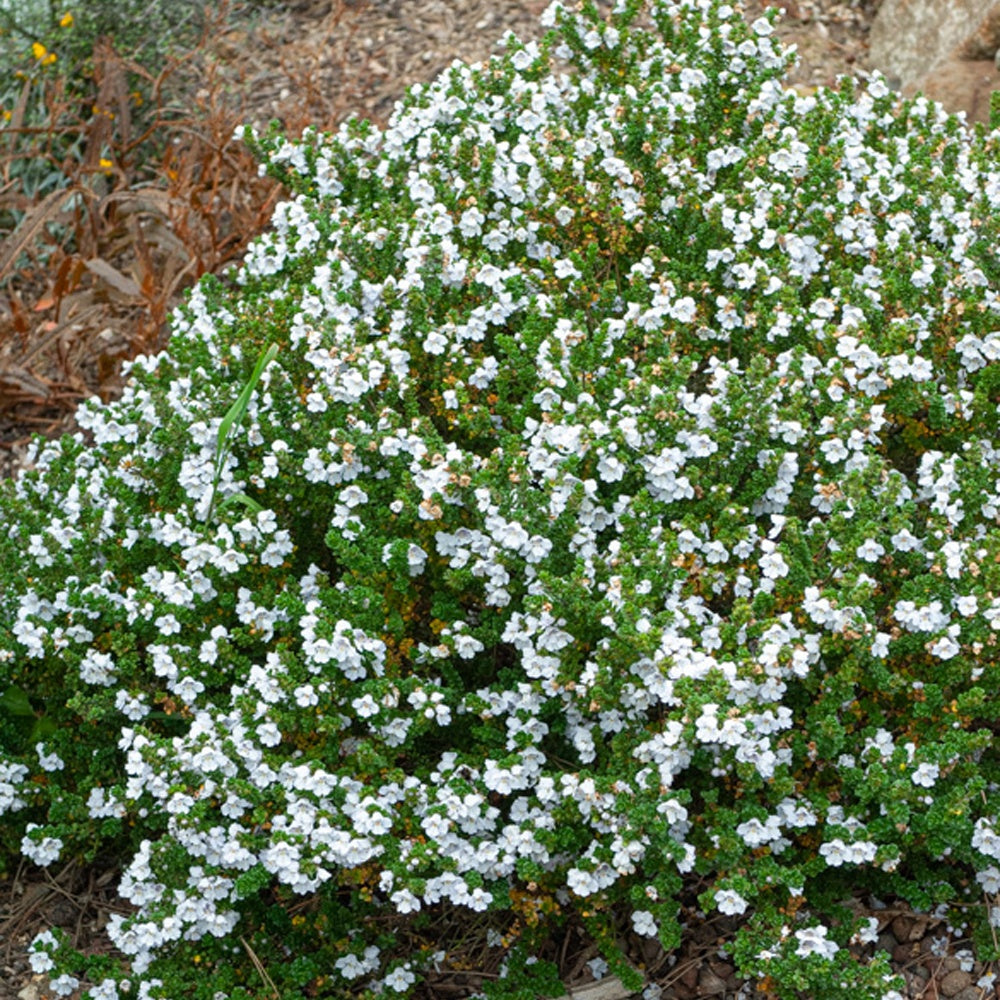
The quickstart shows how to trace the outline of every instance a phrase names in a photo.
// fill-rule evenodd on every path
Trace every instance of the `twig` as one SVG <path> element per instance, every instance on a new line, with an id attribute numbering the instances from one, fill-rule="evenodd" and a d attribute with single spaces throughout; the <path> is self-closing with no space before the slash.
<path id="1" fill-rule="evenodd" d="M 275 984 L 267 972 L 263 964 L 244 937 L 241 935 L 239 939 L 255 968 L 262 978 L 276 1000 L 281 1000 L 280 995 Z"/>

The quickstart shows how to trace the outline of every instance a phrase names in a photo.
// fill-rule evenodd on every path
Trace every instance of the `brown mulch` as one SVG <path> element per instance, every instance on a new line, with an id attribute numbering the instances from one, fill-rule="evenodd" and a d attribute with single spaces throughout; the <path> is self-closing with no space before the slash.
<path id="1" fill-rule="evenodd" d="M 190 106 L 220 116 L 216 103 L 229 101 L 243 120 L 260 127 L 277 118 L 293 133 L 307 121 L 331 129 L 352 110 L 383 125 L 408 84 L 431 79 L 455 59 L 479 60 L 489 56 L 499 35 L 510 29 L 525 38 L 537 35 L 537 20 L 549 0 L 299 0 L 265 13 L 255 22 L 215 38 L 190 78 Z M 60 336 L 75 337 L 80 331 L 71 325 L 61 331 L 44 310 L 22 309 L 25 326 L 12 333 L 10 319 L 20 303 L 33 301 L 29 279 L 0 296 L 0 475 L 12 474 L 32 432 L 54 434 L 73 428 L 72 409 L 76 401 L 91 393 L 114 394 L 114 380 L 102 365 L 74 361 Z M 50 873 L 28 865 L 0 883 L 0 1000 L 43 1000 L 44 978 L 32 975 L 23 950 L 34 935 L 48 926 L 63 926 L 80 946 L 97 953 L 110 947 L 102 931 L 110 914 L 125 908 L 114 892 L 116 870 L 88 870 L 72 864 Z M 783 0 L 786 13 L 777 35 L 798 47 L 800 61 L 788 81 L 800 90 L 834 83 L 838 75 L 868 68 L 867 32 L 880 0 Z M 892 954 L 895 968 L 907 977 L 909 1000 L 953 996 L 960 1000 L 985 1000 L 1000 993 L 974 986 L 985 969 L 941 951 L 941 925 L 897 910 L 873 911 L 880 919 L 879 948 Z M 697 997 L 735 998 L 742 990 L 731 965 L 719 952 L 721 928 L 708 922 L 693 929 L 680 954 L 664 964 L 654 979 L 663 985 L 662 1000 L 693 1000 Z M 97 343 L 111 342 L 106 355 L 116 364 L 135 347 L 128 334 L 135 312 L 109 295 Z M 567 981 L 575 996 L 621 1000 L 612 983 L 594 984 L 585 953 L 568 956 Z M 28 357 L 33 364 L 17 368 L 22 387 L 14 405 L 4 397 L 4 377 L 12 378 L 12 359 Z M 764 0 L 744 0 L 745 13 L 752 19 L 770 5 Z M 457 997 L 456 984 L 440 981 L 436 997 Z"/>

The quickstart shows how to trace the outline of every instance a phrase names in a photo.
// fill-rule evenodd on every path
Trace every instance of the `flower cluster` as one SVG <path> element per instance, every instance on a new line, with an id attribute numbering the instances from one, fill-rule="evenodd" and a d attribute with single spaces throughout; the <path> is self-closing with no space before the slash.
<path id="1" fill-rule="evenodd" d="M 925 98 L 902 102 L 877 78 L 804 97 L 780 86 L 787 62 L 765 18 L 748 25 L 721 0 L 618 0 L 609 16 L 552 3 L 541 43 L 507 38 L 505 55 L 412 89 L 384 131 L 354 120 L 332 135 L 245 137 L 292 193 L 236 274 L 203 280 L 175 316 L 168 351 L 134 361 L 122 399 L 80 409 L 81 435 L 36 447 L 33 468 L 0 492 L 8 536 L 0 540 L 0 801 L 10 856 L 49 866 L 105 850 L 126 857 L 118 891 L 134 908 L 108 926 L 120 956 L 90 964 L 55 937 L 35 939 L 32 964 L 99 997 L 247 998 L 278 980 L 282 997 L 338 996 L 358 986 L 405 995 L 426 972 L 462 966 L 462 948 L 497 957 L 492 997 L 550 993 L 552 967 L 532 959 L 547 936 L 579 927 L 628 985 L 643 986 L 615 945 L 624 933 L 677 946 L 697 883 L 699 907 L 744 921 L 733 948 L 741 969 L 783 989 L 857 998 L 891 996 L 885 962 L 844 963 L 851 937 L 871 930 L 840 906 L 858 884 L 923 909 L 959 905 L 1000 892 L 1000 788 L 994 739 L 1000 620 L 1000 450 L 995 446 L 1000 368 L 998 132 L 974 134 Z M 989 948 L 989 907 L 982 907 L 979 948 Z"/>

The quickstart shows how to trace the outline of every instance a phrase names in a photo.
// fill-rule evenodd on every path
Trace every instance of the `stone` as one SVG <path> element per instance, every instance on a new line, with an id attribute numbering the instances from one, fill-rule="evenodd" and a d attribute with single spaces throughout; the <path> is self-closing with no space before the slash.
<path id="1" fill-rule="evenodd" d="M 633 995 L 616 976 L 608 976 L 598 981 L 584 984 L 564 994 L 562 1000 L 627 1000 Z"/>
<path id="2" fill-rule="evenodd" d="M 963 60 L 994 60 L 1000 45 L 1000 5 L 990 3 L 991 9 L 976 31 L 971 34 L 964 44 L 959 54 Z"/>
<path id="3" fill-rule="evenodd" d="M 709 968 L 703 968 L 700 973 L 697 981 L 698 995 L 703 996 L 721 996 L 725 994 L 727 989 L 725 980 L 719 976 Z"/>
<path id="4" fill-rule="evenodd" d="M 692 961 L 684 970 L 678 981 L 691 992 L 696 988 L 698 976 L 698 964 Z"/>
<path id="5" fill-rule="evenodd" d="M 922 940 L 925 935 L 929 923 L 928 918 L 924 915 L 906 913 L 898 915 L 892 922 L 891 927 L 892 933 L 897 941 L 903 944 Z"/>
<path id="6" fill-rule="evenodd" d="M 904 944 L 910 940 L 910 931 L 914 925 L 914 920 L 912 916 L 908 914 L 899 914 L 893 920 L 890 926 L 893 935 L 900 944 Z"/>
<path id="7" fill-rule="evenodd" d="M 990 92 L 1000 88 L 1000 0 L 884 0 L 872 24 L 869 41 L 869 66 L 882 72 L 893 86 L 908 97 L 920 92 L 944 105 L 947 110 L 954 112 L 965 111 L 968 121 L 989 122 Z"/>
<path id="8" fill-rule="evenodd" d="M 918 89 L 928 97 L 941 103 L 950 111 L 964 110 L 969 122 L 979 121 L 985 123 L 989 121 L 991 91 L 1000 90 L 1000 75 L 992 58 L 985 60 L 966 61 L 955 59 L 943 63 L 921 83 Z"/>
<path id="9" fill-rule="evenodd" d="M 988 995 L 983 990 L 976 986 L 972 985 L 961 991 L 950 1000 L 984 1000 Z"/>
<path id="10" fill-rule="evenodd" d="M 891 953 L 899 942 L 892 933 L 891 930 L 883 930 L 879 935 L 876 944 L 876 951 L 881 952 L 886 952 Z"/>
<path id="11" fill-rule="evenodd" d="M 996 29 L 1000 27 L 1000 0 L 884 0 L 872 24 L 869 40 L 869 53 L 872 64 L 887 76 L 898 80 L 904 93 L 933 73 L 937 66 L 954 57 L 961 59 L 968 53 L 987 51 L 992 47 L 990 58 L 1000 42 Z"/>
<path id="12" fill-rule="evenodd" d="M 710 967 L 715 974 L 728 983 L 731 977 L 735 976 L 735 967 L 730 963 L 722 961 L 710 962 Z"/>
<path id="13" fill-rule="evenodd" d="M 953 998 L 972 985 L 972 977 L 970 973 L 960 970 L 954 970 L 944 975 L 939 981 L 938 986 L 939 991 L 944 997 Z"/>
<path id="14" fill-rule="evenodd" d="M 906 988 L 906 995 L 914 997 L 922 997 L 926 995 L 926 989 L 929 978 L 922 969 L 908 968 L 903 968 L 902 973 Z"/>

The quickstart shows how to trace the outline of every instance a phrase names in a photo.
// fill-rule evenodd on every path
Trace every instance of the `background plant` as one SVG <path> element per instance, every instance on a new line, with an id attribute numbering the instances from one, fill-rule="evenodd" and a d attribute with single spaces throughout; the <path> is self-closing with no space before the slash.
<path id="1" fill-rule="evenodd" d="M 9 8 L 21 27 L 0 35 L 4 90 L 0 95 L 0 377 L 0 416 L 14 428 L 63 426 L 80 400 L 96 390 L 108 399 L 118 390 L 121 360 L 163 346 L 169 314 L 185 286 L 239 258 L 250 238 L 264 227 L 278 195 L 274 181 L 260 176 L 253 156 L 230 141 L 234 127 L 248 117 L 237 70 L 219 49 L 225 36 L 235 30 L 250 31 L 261 14 L 259 6 L 219 4 L 195 8 L 185 4 L 154 4 L 147 19 L 124 19 L 121 4 L 113 8 L 121 31 L 104 33 L 113 7 L 99 3 L 84 7 Z M 341 119 L 350 94 L 331 95 L 319 120 L 331 126 Z M 140 31 L 157 52 L 146 52 L 127 32 Z M 9 448 L 12 431 L 5 427 L 0 444 Z M 306 124 L 289 117 L 290 130 Z"/>
<path id="2" fill-rule="evenodd" d="M 924 99 L 900 104 L 880 80 L 802 98 L 779 87 L 786 61 L 764 19 L 747 28 L 725 3 L 695 3 L 620 3 L 611 16 L 549 8 L 556 31 L 483 67 L 458 67 L 407 97 L 385 132 L 355 120 L 333 135 L 245 137 L 291 194 L 237 272 L 201 282 L 175 317 L 169 351 L 137 360 L 121 401 L 81 409 L 82 436 L 39 447 L 32 470 L 2 494 L 12 533 L 1 545 L 5 745 L 3 785 L 10 855 L 40 864 L 112 850 L 130 857 L 120 888 L 136 909 L 111 925 L 121 956 L 94 962 L 53 934 L 34 941 L 38 969 L 92 986 L 90 996 L 348 996 L 368 988 L 407 993 L 421 977 L 478 960 L 487 996 L 557 995 L 559 943 L 584 936 L 630 989 L 644 982 L 618 945 L 626 934 L 676 948 L 688 917 L 740 917 L 730 949 L 742 969 L 777 996 L 891 997 L 886 958 L 847 962 L 873 931 L 848 905 L 857 887 L 968 923 L 982 957 L 993 955 L 992 902 L 1000 886 L 993 689 L 996 683 L 996 290 L 979 260 L 993 243 L 995 134 L 973 135 Z M 260 510 L 214 502 L 245 494 Z"/>

